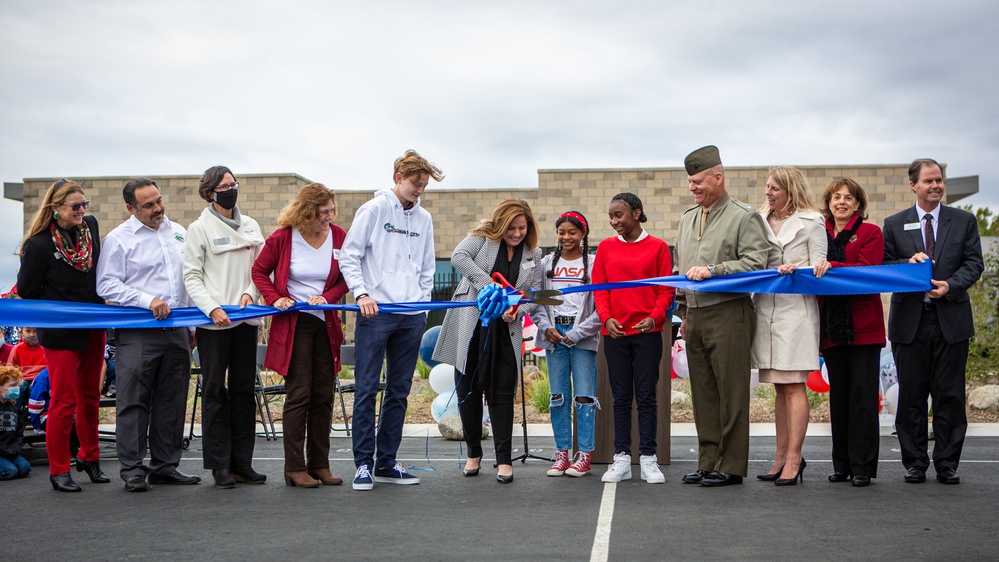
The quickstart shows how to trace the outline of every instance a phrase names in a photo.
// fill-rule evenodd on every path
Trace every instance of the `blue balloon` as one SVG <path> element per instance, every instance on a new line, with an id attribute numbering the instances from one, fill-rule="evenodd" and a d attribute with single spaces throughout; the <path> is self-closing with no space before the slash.
<path id="1" fill-rule="evenodd" d="M 432 359 L 433 352 L 439 337 L 441 326 L 434 326 L 425 332 L 422 338 L 419 351 L 419 356 L 425 364 L 432 368 L 441 363 Z"/>

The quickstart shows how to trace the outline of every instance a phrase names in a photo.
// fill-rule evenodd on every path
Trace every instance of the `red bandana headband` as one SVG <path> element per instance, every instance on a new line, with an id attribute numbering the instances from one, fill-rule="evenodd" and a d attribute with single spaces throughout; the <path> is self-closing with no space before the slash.
<path id="1" fill-rule="evenodd" d="M 583 216 L 576 212 L 572 211 L 568 211 L 559 216 L 559 219 L 570 217 L 576 220 L 583 226 L 584 230 L 588 233 L 588 225 L 586 220 Z"/>

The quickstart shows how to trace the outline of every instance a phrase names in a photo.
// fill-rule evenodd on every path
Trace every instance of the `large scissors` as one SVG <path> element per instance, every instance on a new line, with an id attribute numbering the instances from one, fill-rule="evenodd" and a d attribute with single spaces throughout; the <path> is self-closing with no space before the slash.
<path id="1" fill-rule="evenodd" d="M 512 308 L 514 313 L 522 302 L 531 302 L 542 305 L 550 305 L 554 306 L 563 304 L 562 300 L 554 297 L 562 295 L 561 291 L 553 289 L 535 291 L 531 290 L 524 291 L 516 288 L 499 272 L 492 273 L 492 279 L 499 284 L 505 289 L 512 291 L 511 294 L 520 295 L 521 299 Z"/>

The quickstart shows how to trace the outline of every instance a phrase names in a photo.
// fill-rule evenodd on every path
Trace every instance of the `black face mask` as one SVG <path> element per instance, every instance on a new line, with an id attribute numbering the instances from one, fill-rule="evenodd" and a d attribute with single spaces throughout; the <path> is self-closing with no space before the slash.
<path id="1" fill-rule="evenodd" d="M 214 193 L 214 201 L 223 208 L 227 210 L 233 209 L 236 205 L 238 190 L 237 188 L 233 188 L 226 191 L 218 192 Z"/>

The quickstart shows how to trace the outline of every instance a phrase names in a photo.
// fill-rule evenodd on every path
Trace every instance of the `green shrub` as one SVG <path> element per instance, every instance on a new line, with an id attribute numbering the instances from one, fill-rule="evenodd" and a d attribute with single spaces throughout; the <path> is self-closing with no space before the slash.
<path id="1" fill-rule="evenodd" d="M 548 413 L 550 409 L 550 403 L 551 395 L 546 363 L 544 359 L 539 358 L 538 363 L 539 373 L 529 382 L 525 382 L 526 401 L 531 405 L 540 413 Z"/>
<path id="2" fill-rule="evenodd" d="M 970 340 L 968 361 L 966 371 L 967 379 L 985 383 L 993 382 L 999 370 L 999 326 L 997 320 L 999 301 L 999 278 L 996 274 L 999 263 L 999 244 L 985 255 L 985 272 L 978 283 L 971 287 L 968 292 L 972 302 L 975 328 L 975 336 Z"/>
<path id="3" fill-rule="evenodd" d="M 416 368 L 419 378 L 424 379 L 428 379 L 430 372 L 433 369 L 425 363 L 422 358 L 418 358 Z"/>

